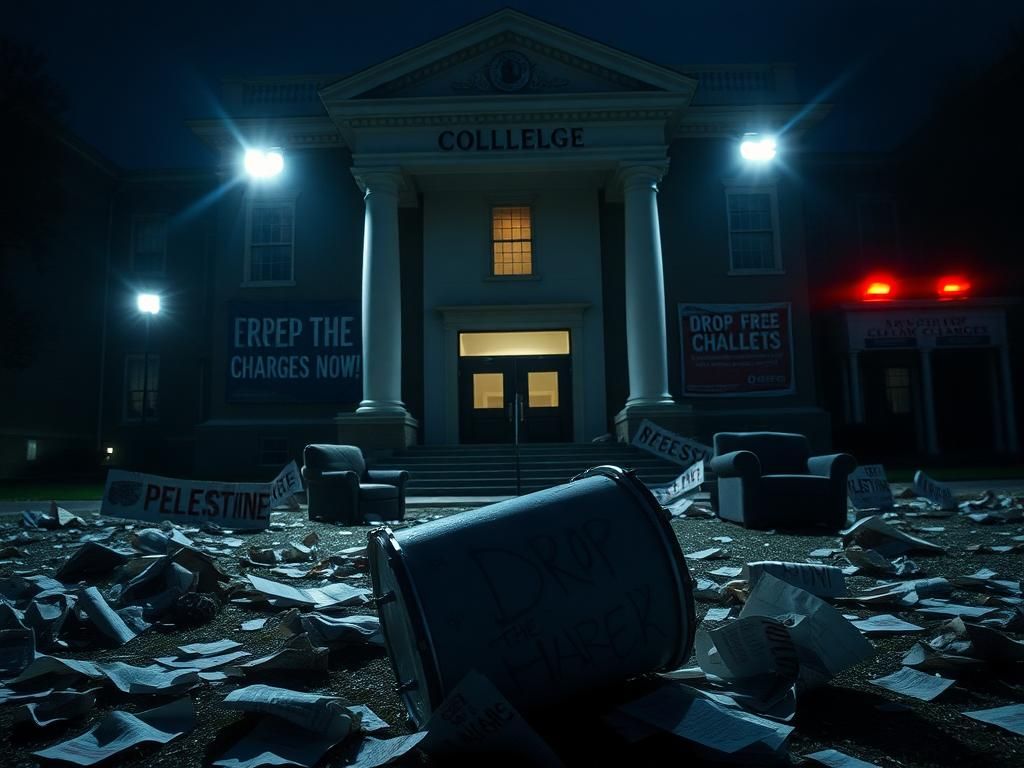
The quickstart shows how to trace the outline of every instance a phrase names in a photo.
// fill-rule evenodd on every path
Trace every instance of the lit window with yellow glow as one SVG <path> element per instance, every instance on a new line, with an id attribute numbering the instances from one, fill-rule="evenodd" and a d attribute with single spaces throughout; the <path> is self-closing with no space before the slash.
<path id="1" fill-rule="evenodd" d="M 532 275 L 532 236 L 531 211 L 529 206 L 503 207 L 492 208 L 493 275 Z"/>

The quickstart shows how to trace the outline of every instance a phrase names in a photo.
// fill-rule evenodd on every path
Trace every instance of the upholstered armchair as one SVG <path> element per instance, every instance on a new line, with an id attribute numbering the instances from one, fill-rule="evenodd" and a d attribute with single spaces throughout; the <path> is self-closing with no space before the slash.
<path id="1" fill-rule="evenodd" d="M 404 470 L 369 470 L 360 449 L 356 446 L 324 444 L 312 444 L 305 447 L 302 475 L 307 484 L 308 514 L 311 520 L 337 521 L 346 524 L 405 519 L 405 488 L 410 474 Z"/>
<path id="2" fill-rule="evenodd" d="M 718 477 L 718 513 L 720 517 L 754 529 L 824 527 L 834 531 L 844 527 L 847 519 L 847 476 L 858 466 L 854 456 L 843 453 L 810 457 L 810 446 L 807 437 L 801 434 L 768 432 L 724 433 L 714 434 L 714 456 L 709 464 Z"/>

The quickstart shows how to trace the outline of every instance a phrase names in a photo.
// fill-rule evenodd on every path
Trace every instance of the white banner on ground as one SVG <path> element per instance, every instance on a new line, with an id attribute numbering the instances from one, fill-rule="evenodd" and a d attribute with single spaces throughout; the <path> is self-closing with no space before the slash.
<path id="1" fill-rule="evenodd" d="M 932 502 L 944 510 L 956 509 L 957 505 L 952 489 L 947 485 L 934 480 L 921 471 L 916 471 L 913 480 L 913 489 L 914 493 Z"/>
<path id="2" fill-rule="evenodd" d="M 713 453 L 713 449 L 696 441 L 688 439 L 661 427 L 644 418 L 632 439 L 632 445 L 639 447 L 661 457 L 684 466 L 690 467 L 694 462 L 711 460 Z"/>
<path id="3" fill-rule="evenodd" d="M 229 529 L 263 529 L 268 527 L 271 509 L 301 489 L 298 469 L 294 461 L 283 469 L 271 483 L 232 483 L 178 479 L 121 470 L 109 470 L 100 510 L 102 515 L 153 522 L 167 521 L 194 524 L 211 521 Z"/>
<path id="4" fill-rule="evenodd" d="M 667 485 L 652 487 L 652 491 L 659 504 L 666 505 L 671 503 L 687 493 L 696 489 L 703 483 L 705 478 L 704 461 L 700 460 L 688 468 Z"/>
<path id="5" fill-rule="evenodd" d="M 893 496 L 886 477 L 884 466 L 880 464 L 858 466 L 848 477 L 847 483 L 849 500 L 856 509 L 890 509 L 893 505 Z"/>

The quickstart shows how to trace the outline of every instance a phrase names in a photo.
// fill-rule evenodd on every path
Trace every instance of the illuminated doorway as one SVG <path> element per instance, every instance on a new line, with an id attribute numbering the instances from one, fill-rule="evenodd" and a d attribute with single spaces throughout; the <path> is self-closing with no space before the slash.
<path id="1" fill-rule="evenodd" d="M 571 441 L 573 433 L 570 335 L 568 330 L 459 332 L 459 387 L 460 441 L 466 443 L 508 443 L 514 441 L 516 430 L 515 415 L 517 398 L 521 405 L 518 415 L 518 438 L 523 443 Z"/>

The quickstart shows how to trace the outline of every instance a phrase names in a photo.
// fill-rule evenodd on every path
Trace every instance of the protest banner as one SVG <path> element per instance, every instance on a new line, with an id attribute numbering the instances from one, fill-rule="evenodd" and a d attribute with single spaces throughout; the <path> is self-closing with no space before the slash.
<path id="1" fill-rule="evenodd" d="M 664 505 L 670 504 L 687 493 L 700 487 L 705 478 L 704 465 L 704 460 L 700 460 L 692 465 L 668 484 L 650 487 L 658 503 Z"/>
<path id="2" fill-rule="evenodd" d="M 168 521 L 195 525 L 204 522 L 215 523 L 229 529 L 258 530 L 268 528 L 271 509 L 302 489 L 297 466 L 293 460 L 269 483 L 232 483 L 178 479 L 121 470 L 112 470 L 108 473 L 100 511 L 101 515 L 152 522 Z"/>
<path id="3" fill-rule="evenodd" d="M 950 486 L 939 482 L 931 478 L 922 471 L 916 471 L 913 480 L 913 490 L 915 494 L 928 500 L 943 510 L 951 510 L 957 507 L 954 495 Z"/>
<path id="4" fill-rule="evenodd" d="M 655 424 L 648 419 L 644 419 L 639 426 L 631 441 L 633 445 L 673 462 L 688 467 L 698 461 L 709 461 L 713 455 L 713 449 L 696 441 L 688 439 Z"/>
<path id="5" fill-rule="evenodd" d="M 362 397 L 360 308 L 357 302 L 233 302 L 228 305 L 227 356 L 225 395 L 228 402 L 356 402 Z"/>
<path id="6" fill-rule="evenodd" d="M 789 303 L 766 304 L 679 304 L 679 313 L 683 393 L 688 396 L 720 397 L 789 395 L 794 393 L 793 354 L 791 311 Z"/>
<path id="7" fill-rule="evenodd" d="M 893 505 L 893 496 L 886 477 L 884 466 L 880 464 L 860 465 L 848 476 L 847 484 L 849 500 L 856 509 L 890 509 Z"/>

